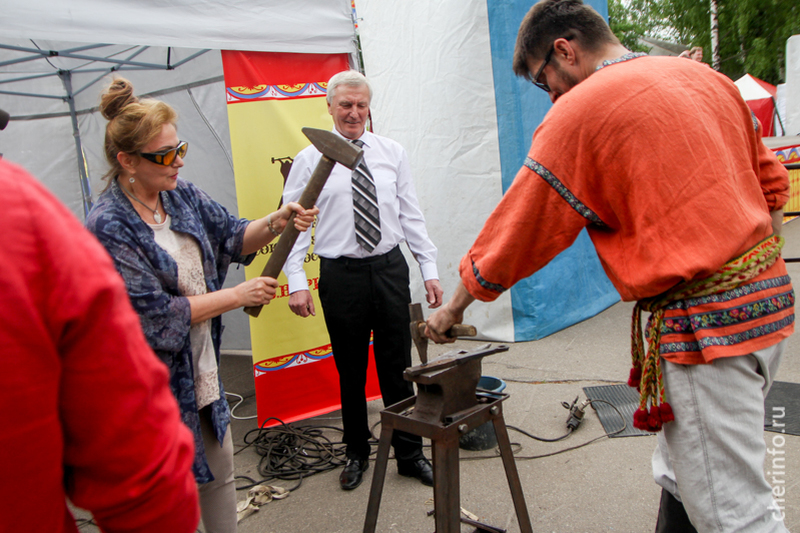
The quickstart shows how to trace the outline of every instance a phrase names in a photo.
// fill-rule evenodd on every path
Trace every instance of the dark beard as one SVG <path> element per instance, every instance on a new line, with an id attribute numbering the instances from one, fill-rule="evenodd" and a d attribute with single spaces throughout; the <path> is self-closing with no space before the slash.
<path id="1" fill-rule="evenodd" d="M 580 82 L 577 77 L 572 74 L 561 68 L 560 63 L 555 62 L 553 66 L 554 66 L 555 74 L 566 88 L 566 89 L 557 93 L 560 96 L 567 93 L 573 88 Z"/>

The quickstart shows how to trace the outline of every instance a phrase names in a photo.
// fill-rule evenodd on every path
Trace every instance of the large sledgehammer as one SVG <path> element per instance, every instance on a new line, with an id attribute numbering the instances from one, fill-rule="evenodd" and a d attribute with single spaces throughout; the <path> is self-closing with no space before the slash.
<path id="1" fill-rule="evenodd" d="M 298 202 L 305 210 L 313 207 L 334 166 L 337 162 L 351 169 L 356 168 L 364 155 L 360 148 L 329 131 L 305 127 L 301 130 L 317 149 L 323 154 L 301 196 Z M 277 278 L 299 234 L 293 223 L 296 213 L 292 213 L 261 275 L 270 277 Z M 244 307 L 245 312 L 254 317 L 258 317 L 263 306 Z"/>

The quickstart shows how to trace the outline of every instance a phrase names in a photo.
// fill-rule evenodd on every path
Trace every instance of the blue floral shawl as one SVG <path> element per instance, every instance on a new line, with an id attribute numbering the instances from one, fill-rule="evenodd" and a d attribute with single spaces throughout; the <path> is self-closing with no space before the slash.
<path id="1" fill-rule="evenodd" d="M 142 327 L 149 344 L 169 369 L 171 387 L 179 405 L 183 421 L 194 433 L 196 451 L 193 469 L 198 484 L 214 480 L 206 460 L 195 396 L 191 346 L 189 333 L 191 313 L 188 299 L 180 294 L 178 287 L 178 268 L 172 257 L 155 243 L 153 230 L 140 218 L 114 178 L 108 189 L 102 193 L 86 220 L 86 226 L 106 248 L 125 282 L 131 302 L 140 316 Z M 163 207 L 171 217 L 171 229 L 194 236 L 201 248 L 207 288 L 209 292 L 221 289 L 230 262 L 248 264 L 255 255 L 241 256 L 244 233 L 249 221 L 235 218 L 221 205 L 210 198 L 205 192 L 179 177 L 177 189 L 160 193 Z M 220 379 L 219 385 L 221 398 L 211 405 L 214 431 L 221 444 L 230 420 L 229 409 Z M 220 316 L 212 319 L 212 337 L 218 365 L 222 327 Z"/>

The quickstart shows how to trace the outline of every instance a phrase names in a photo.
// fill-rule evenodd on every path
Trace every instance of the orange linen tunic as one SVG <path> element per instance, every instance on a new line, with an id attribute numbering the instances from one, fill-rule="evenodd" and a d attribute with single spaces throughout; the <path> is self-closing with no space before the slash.
<path id="1" fill-rule="evenodd" d="M 658 295 L 682 281 L 704 278 L 772 234 L 770 211 L 781 208 L 788 199 L 788 173 L 761 141 L 756 121 L 731 80 L 701 64 L 676 58 L 629 55 L 606 64 L 562 97 L 554 105 L 534 135 L 529 157 L 460 265 L 460 275 L 469 293 L 479 300 L 490 301 L 519 280 L 534 273 L 574 242 L 581 230 L 586 227 L 605 271 L 624 301 L 632 301 Z M 773 345 L 793 333 L 794 293 L 782 258 L 767 271 L 742 287 L 716 295 L 676 302 L 667 309 L 660 354 L 672 362 L 684 364 L 706 363 L 720 357 L 746 354 Z"/>

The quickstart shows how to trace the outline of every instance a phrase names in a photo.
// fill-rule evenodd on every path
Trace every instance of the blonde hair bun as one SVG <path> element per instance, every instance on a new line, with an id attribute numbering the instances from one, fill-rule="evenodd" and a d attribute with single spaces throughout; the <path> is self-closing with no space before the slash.
<path id="1" fill-rule="evenodd" d="M 134 96 L 134 90 L 133 86 L 127 79 L 121 78 L 116 78 L 101 96 L 100 110 L 101 114 L 109 121 L 117 117 L 126 106 L 132 103 L 137 103 L 139 99 Z"/>

